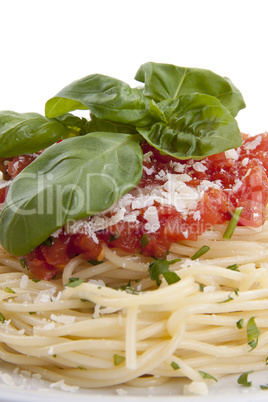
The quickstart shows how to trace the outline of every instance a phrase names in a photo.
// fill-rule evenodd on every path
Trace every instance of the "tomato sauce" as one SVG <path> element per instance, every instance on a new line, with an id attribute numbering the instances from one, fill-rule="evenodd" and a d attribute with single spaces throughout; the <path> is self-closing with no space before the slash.
<path id="1" fill-rule="evenodd" d="M 129 253 L 141 253 L 146 256 L 151 256 L 164 259 L 172 243 L 181 240 L 196 240 L 202 233 L 216 224 L 223 223 L 231 219 L 232 214 L 237 207 L 244 207 L 239 221 L 239 225 L 258 227 L 264 223 L 266 214 L 266 206 L 268 202 L 268 133 L 252 137 L 243 135 L 244 139 L 243 145 L 237 150 L 232 150 L 197 161 L 191 160 L 179 160 L 166 155 L 162 155 L 155 149 L 146 144 L 142 145 L 144 156 L 144 174 L 138 186 L 134 191 L 149 191 L 165 185 L 168 174 L 172 175 L 179 174 L 186 183 L 185 188 L 195 190 L 201 187 L 200 196 L 188 211 L 180 210 L 173 203 L 164 205 L 156 201 L 152 204 L 157 212 L 157 230 L 148 230 L 147 207 L 141 207 L 137 212 L 136 220 L 132 221 L 121 219 L 116 223 L 96 232 L 94 237 L 82 231 L 78 233 L 67 233 L 65 229 L 56 237 L 50 237 L 50 244 L 44 243 L 38 247 L 25 257 L 26 263 L 34 276 L 39 279 L 49 280 L 56 276 L 74 256 L 81 255 L 83 259 L 101 261 L 103 257 L 103 243 L 107 244 L 110 248 L 117 247 Z M 14 158 L 6 163 L 0 163 L 0 169 L 12 179 L 37 156 L 26 155 Z M 0 204 L 4 199 L 7 190 L 0 192 Z"/>

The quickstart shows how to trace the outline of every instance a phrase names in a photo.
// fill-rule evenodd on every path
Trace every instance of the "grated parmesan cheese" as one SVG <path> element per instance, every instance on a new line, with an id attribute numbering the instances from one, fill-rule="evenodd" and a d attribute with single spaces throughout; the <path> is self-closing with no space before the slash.
<path id="1" fill-rule="evenodd" d="M 22 275 L 20 282 L 20 288 L 22 289 L 26 289 L 28 285 L 28 281 L 29 279 L 27 275 Z"/>
<path id="2" fill-rule="evenodd" d="M 53 383 L 50 384 L 50 388 L 59 388 L 64 391 L 75 392 L 80 388 L 77 386 L 72 386 L 65 384 L 64 380 L 60 380 L 60 381 Z"/>
<path id="3" fill-rule="evenodd" d="M 208 393 L 208 388 L 206 383 L 199 381 L 194 381 L 189 384 L 184 385 L 183 392 L 185 395 L 190 394 L 194 394 L 202 396 L 206 396 Z"/>
<path id="4" fill-rule="evenodd" d="M 154 168 L 153 167 L 149 168 L 148 168 L 145 166 L 143 166 L 143 169 L 147 175 L 150 175 L 148 176 L 152 175 L 153 171 L 154 173 Z"/>
<path id="5" fill-rule="evenodd" d="M 75 322 L 75 317 L 73 316 L 69 316 L 61 314 L 60 316 L 53 314 L 51 314 L 50 319 L 58 323 L 65 324 L 71 324 Z"/>
<path id="6" fill-rule="evenodd" d="M 152 232 L 156 232 L 160 227 L 159 219 L 158 217 L 158 213 L 156 207 L 152 206 L 151 206 L 145 211 L 144 216 L 144 217 L 147 222 L 145 225 L 145 229 L 150 233 Z"/>
<path id="7" fill-rule="evenodd" d="M 230 149 L 230 150 L 225 151 L 225 157 L 228 159 L 238 160 L 239 158 L 238 152 L 234 149 Z"/>
<path id="8" fill-rule="evenodd" d="M 183 173 L 185 169 L 186 165 L 179 162 L 171 161 L 170 160 L 169 166 L 173 168 L 175 172 L 179 173 Z"/>
<path id="9" fill-rule="evenodd" d="M 192 166 L 195 171 L 200 172 L 204 172 L 208 169 L 207 168 L 204 164 L 205 163 L 199 162 L 195 162 Z"/>
<path id="10" fill-rule="evenodd" d="M 250 151 L 255 149 L 261 144 L 262 140 L 262 136 L 260 135 L 256 137 L 253 141 L 249 142 L 248 142 L 244 145 L 244 149 L 248 151 Z"/>
<path id="11" fill-rule="evenodd" d="M 246 167 L 249 161 L 249 158 L 247 157 L 243 159 L 241 163 L 241 165 L 245 167 L 245 165 Z"/>
<path id="12" fill-rule="evenodd" d="M 150 152 L 145 153 L 143 157 L 143 159 L 145 162 L 149 162 L 150 164 L 151 160 L 151 156 L 153 156 L 153 152 L 152 151 L 148 151 Z"/>

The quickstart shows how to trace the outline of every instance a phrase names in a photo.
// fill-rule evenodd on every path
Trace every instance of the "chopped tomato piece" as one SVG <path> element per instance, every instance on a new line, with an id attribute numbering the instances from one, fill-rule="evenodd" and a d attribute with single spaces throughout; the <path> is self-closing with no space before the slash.
<path id="1" fill-rule="evenodd" d="M 25 261 L 26 259 L 26 264 L 33 275 L 36 278 L 40 280 L 45 280 L 47 281 L 53 279 L 61 270 L 55 266 L 48 264 L 44 258 L 44 257 L 40 249 L 40 247 L 38 247 L 29 254 L 26 256 Z"/>

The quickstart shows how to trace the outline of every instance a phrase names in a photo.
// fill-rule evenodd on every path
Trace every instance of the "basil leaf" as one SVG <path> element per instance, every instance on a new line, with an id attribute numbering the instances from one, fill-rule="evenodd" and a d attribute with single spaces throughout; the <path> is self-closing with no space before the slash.
<path id="1" fill-rule="evenodd" d="M 142 128 L 138 128 L 139 133 L 153 146 L 160 151 L 177 158 L 182 159 L 199 159 L 211 155 L 226 151 L 227 149 L 236 148 L 242 144 L 242 137 L 236 121 L 225 107 L 215 98 L 211 96 L 196 93 L 191 95 L 180 96 L 176 101 L 171 102 L 163 101 L 163 104 L 158 104 L 159 108 L 163 107 L 165 115 L 167 118 L 167 123 L 161 122 L 154 123 L 151 127 Z"/>
<path id="2" fill-rule="evenodd" d="M 47 101 L 45 108 L 45 112 L 46 116 L 51 118 L 78 109 L 89 109 L 97 118 L 130 125 L 139 126 L 144 126 L 152 123 L 152 117 L 149 112 L 150 99 L 144 97 L 142 89 L 133 89 L 126 83 L 115 78 L 99 74 L 94 74 L 73 82 L 64 88 L 54 97 Z"/>
<path id="3" fill-rule="evenodd" d="M 74 135 L 70 128 L 56 120 L 47 118 L 37 113 L 18 113 L 11 111 L 0 111 L 0 140 L 1 144 L 0 153 L 0 157 L 4 157 L 6 158 L 39 151 L 51 145 L 60 140 Z"/>
<path id="4" fill-rule="evenodd" d="M 88 133 L 87 128 L 88 120 L 84 118 L 81 118 L 70 113 L 66 113 L 66 114 L 60 116 L 54 117 L 56 118 L 52 119 L 58 121 L 70 129 L 74 133 L 81 135 Z M 107 131 L 105 130 L 95 130 L 98 131 Z"/>
<path id="5" fill-rule="evenodd" d="M 86 127 L 86 129 L 85 127 L 87 133 L 94 132 L 110 132 L 119 133 L 132 134 L 136 134 L 138 133 L 136 129 L 133 126 L 125 125 L 109 121 L 100 119 L 98 119 L 94 116 L 92 116 L 91 120 L 87 122 Z"/>
<path id="6" fill-rule="evenodd" d="M 0 215 L 0 242 L 6 250 L 15 255 L 25 255 L 44 241 L 56 230 L 71 220 L 85 218 L 108 208 L 115 202 L 139 183 L 142 175 L 142 161 L 143 155 L 139 142 L 140 136 L 108 133 L 92 133 L 86 135 L 67 139 L 47 149 L 34 161 L 21 172 L 11 183 L 3 209 Z"/>
<path id="7" fill-rule="evenodd" d="M 224 106 L 230 111 L 233 116 L 236 116 L 240 109 L 245 108 L 245 103 L 240 92 L 229 79 L 220 76 L 207 69 L 181 67 L 169 64 L 148 62 L 142 65 L 136 74 L 135 79 L 141 82 L 145 83 L 144 94 L 156 101 L 160 101 L 166 99 L 175 99 L 180 95 L 188 95 L 196 92 L 213 96 L 219 99 Z"/>
<path id="8" fill-rule="evenodd" d="M 169 270 L 169 266 L 181 260 L 179 259 L 169 261 L 160 259 L 159 259 L 149 265 L 149 275 L 151 280 L 156 281 L 156 286 L 160 286 L 161 282 L 160 275 L 162 274 L 169 285 L 177 282 L 181 279 L 180 278 L 176 273 Z"/>

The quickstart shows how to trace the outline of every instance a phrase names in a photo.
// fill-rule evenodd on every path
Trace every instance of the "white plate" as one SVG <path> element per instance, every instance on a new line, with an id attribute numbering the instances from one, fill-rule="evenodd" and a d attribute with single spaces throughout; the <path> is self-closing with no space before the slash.
<path id="1" fill-rule="evenodd" d="M 118 402 L 122 401 L 127 402 L 147 402 L 150 400 L 160 402 L 174 402 L 179 400 L 181 402 L 197 402 L 205 400 L 211 402 L 259 402 L 268 400 L 268 390 L 260 390 L 260 385 L 266 385 L 268 382 L 268 370 L 266 371 L 249 375 L 248 380 L 253 382 L 250 388 L 239 385 L 237 382 L 238 375 L 227 376 L 223 378 L 217 383 L 210 384 L 208 396 L 184 395 L 182 393 L 184 382 L 181 380 L 171 381 L 159 387 L 152 387 L 148 389 L 137 388 L 122 386 L 111 387 L 106 389 L 97 389 L 91 390 L 79 389 L 75 391 L 64 391 L 47 381 L 39 380 L 30 376 L 30 373 L 14 373 L 12 367 L 4 363 L 0 363 L 0 401 L 11 402 L 50 402 L 80 402 L 92 400 L 99 402 Z"/>

